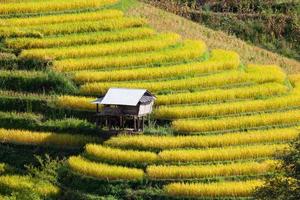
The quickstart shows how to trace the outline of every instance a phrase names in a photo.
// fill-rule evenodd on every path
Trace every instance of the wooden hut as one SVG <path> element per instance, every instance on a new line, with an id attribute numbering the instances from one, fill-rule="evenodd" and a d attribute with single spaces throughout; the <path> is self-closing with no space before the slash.
<path id="1" fill-rule="evenodd" d="M 135 131 L 143 131 L 145 118 L 152 112 L 153 105 L 156 98 L 155 96 L 151 94 L 148 90 L 144 89 L 138 89 L 116 88 L 110 88 L 107 92 L 104 97 L 98 98 L 91 103 L 98 105 L 96 107 L 96 122 L 97 126 L 103 127 L 105 125 L 109 127 L 109 130 L 116 129 L 124 129 L 126 125 L 132 127 L 126 127 Z"/>

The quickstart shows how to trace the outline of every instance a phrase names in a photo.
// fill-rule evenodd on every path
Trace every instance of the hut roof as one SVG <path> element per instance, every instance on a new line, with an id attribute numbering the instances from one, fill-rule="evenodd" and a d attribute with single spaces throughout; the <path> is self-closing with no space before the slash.
<path id="1" fill-rule="evenodd" d="M 137 89 L 119 88 L 110 88 L 106 94 L 103 98 L 99 98 L 91 103 L 97 104 L 112 105 L 121 105 L 136 106 L 139 102 L 144 103 L 147 101 L 151 101 L 156 98 L 155 97 L 155 96 L 151 94 L 148 90 L 144 89 Z"/>

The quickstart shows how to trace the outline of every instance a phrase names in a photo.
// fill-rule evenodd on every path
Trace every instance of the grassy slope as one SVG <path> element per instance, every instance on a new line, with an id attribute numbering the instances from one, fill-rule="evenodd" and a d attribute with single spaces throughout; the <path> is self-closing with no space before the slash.
<path id="1" fill-rule="evenodd" d="M 150 5 L 143 3 L 136 3 L 126 11 L 128 15 L 141 16 L 146 18 L 151 26 L 155 29 L 159 31 L 170 31 L 175 32 L 183 36 L 183 38 L 192 39 L 200 39 L 206 42 L 206 43 L 210 49 L 216 48 L 220 48 L 229 50 L 233 50 L 239 53 L 241 57 L 244 64 L 250 63 L 269 64 L 276 64 L 281 66 L 286 72 L 290 74 L 300 72 L 300 63 L 295 60 L 287 58 L 278 54 L 271 52 L 255 46 L 250 45 L 245 42 L 244 41 L 220 31 L 215 31 L 199 24 L 184 18 L 162 10 L 154 7 Z"/>

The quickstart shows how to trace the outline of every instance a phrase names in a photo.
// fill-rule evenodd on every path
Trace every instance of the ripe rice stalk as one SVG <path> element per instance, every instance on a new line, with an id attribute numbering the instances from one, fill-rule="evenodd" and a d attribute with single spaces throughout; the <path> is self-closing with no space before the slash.
<path id="1" fill-rule="evenodd" d="M 55 37 L 33 38 L 22 37 L 20 38 L 7 38 L 3 41 L 8 48 L 20 49 L 43 48 L 60 47 L 64 47 L 78 45 L 85 45 L 103 43 L 108 42 L 127 41 L 137 39 L 142 39 L 154 35 L 155 31 L 153 29 L 142 27 L 132 27 L 134 28 L 120 29 L 122 30 L 95 32 L 74 34 L 57 36 Z"/>
<path id="2" fill-rule="evenodd" d="M 265 183 L 260 180 L 249 180 L 245 181 L 234 181 L 230 182 L 228 181 L 212 183 L 170 183 L 164 187 L 164 191 L 166 195 L 177 197 L 246 197 L 251 196 L 256 188 L 261 186 Z"/>
<path id="3" fill-rule="evenodd" d="M 0 0 L 0 3 L 4 3 L 2 4 L 9 3 L 15 3 L 28 2 L 32 2 L 33 0 Z M 36 2 L 43 1 L 45 0 L 34 0 L 35 3 Z"/>
<path id="4" fill-rule="evenodd" d="M 7 143 L 27 145 L 38 145 L 57 146 L 63 148 L 76 148 L 81 147 L 88 143 L 99 142 L 100 142 L 100 139 L 96 137 L 82 135 L 60 134 L 53 133 L 49 132 L 36 132 L 24 130 L 5 129 L 1 128 L 0 131 L 0 143 Z"/>
<path id="5" fill-rule="evenodd" d="M 121 42 L 110 43 L 100 44 L 86 45 L 66 47 L 51 48 L 41 49 L 31 49 L 22 51 L 19 57 L 23 59 L 58 59 L 75 58 L 86 57 L 103 56 L 117 54 L 130 53 L 150 51 L 158 50 L 170 46 L 175 45 L 179 41 L 180 37 L 178 34 L 168 33 L 159 34 L 146 39 L 137 40 Z"/>
<path id="6" fill-rule="evenodd" d="M 120 68 L 136 66 L 141 65 L 160 63 L 172 62 L 179 61 L 187 61 L 202 56 L 206 51 L 206 47 L 205 43 L 200 41 L 195 41 L 187 40 L 176 47 L 172 48 L 164 49 L 157 51 L 138 53 L 125 55 L 109 56 L 98 57 L 94 58 L 68 59 L 54 62 L 53 65 L 54 70 L 62 72 L 66 72 L 80 70 L 100 69 L 115 68 Z"/>
<path id="7" fill-rule="evenodd" d="M 258 174 L 263 174 L 273 172 L 279 163 L 273 160 L 268 160 L 261 162 L 257 162 L 253 161 L 240 163 L 220 164 L 212 165 L 186 165 L 182 166 L 170 165 L 158 165 L 156 166 L 152 165 L 148 166 L 146 172 L 148 177 L 155 180 L 174 179 L 182 180 L 183 179 L 197 179 L 210 177 L 229 176 L 249 175 Z"/>
<path id="8" fill-rule="evenodd" d="M 288 95 L 280 97 L 276 97 L 268 99 L 258 100 L 253 100 L 237 102 L 231 102 L 218 104 L 206 105 L 184 106 L 163 106 L 156 109 L 154 114 L 156 118 L 165 119 L 193 118 L 208 117 L 228 115 L 245 113 L 254 112 L 261 112 L 270 110 L 285 109 L 293 107 L 300 107 L 300 95 L 296 95 L 292 93 Z"/>
<path id="9" fill-rule="evenodd" d="M 132 164 L 139 163 L 137 164 L 146 163 L 152 163 L 157 162 L 158 158 L 157 154 L 150 152 L 143 151 L 125 150 L 102 146 L 102 145 L 91 144 L 87 144 L 85 147 L 85 152 L 87 156 L 103 162 L 107 161 L 117 163 L 121 163 L 119 164 L 126 163 Z"/>
<path id="10" fill-rule="evenodd" d="M 291 74 L 293 75 L 289 75 L 288 77 L 291 82 L 293 85 L 293 86 L 298 88 L 297 92 L 298 90 L 299 92 L 300 84 L 300 74 Z"/>
<path id="11" fill-rule="evenodd" d="M 123 167 L 121 166 L 111 165 L 89 161 L 79 156 L 71 156 L 68 160 L 68 165 L 71 170 L 84 176 L 92 177 L 100 179 L 109 180 L 142 180 L 144 175 L 144 174 L 143 170 L 134 168 Z"/>
<path id="12" fill-rule="evenodd" d="M 300 110 L 290 110 L 290 111 L 270 113 L 261 114 L 257 114 L 249 116 L 230 117 L 226 118 L 215 119 L 209 120 L 193 120 L 189 119 L 183 120 L 175 120 L 172 124 L 172 128 L 177 131 L 184 132 L 203 132 L 216 131 L 237 130 L 235 129 L 241 130 L 258 127 L 265 126 L 272 126 L 279 125 L 294 124 L 299 123 L 300 119 Z"/>
<path id="13" fill-rule="evenodd" d="M 96 99 L 97 98 L 91 97 L 73 96 L 69 96 L 65 95 L 63 96 L 59 96 L 53 101 L 55 101 L 55 105 L 61 108 L 84 110 L 89 110 L 94 111 L 96 110 L 96 106 L 95 104 L 91 104 L 92 101 Z"/>
<path id="14" fill-rule="evenodd" d="M 84 1 L 78 0 L 50 0 L 52 1 L 46 0 L 48 1 L 31 2 L 9 3 L 1 5 L 0 10 L 0 14 L 5 15 L 9 14 L 30 13 L 37 13 L 53 11 L 59 11 L 76 9 L 91 8 L 95 8 L 100 7 L 106 5 L 112 4 L 118 2 L 115 0 L 89 0 L 82 2 Z"/>
<path id="15" fill-rule="evenodd" d="M 5 37 L 39 37 L 55 35 L 78 33 L 88 32 L 103 31 L 108 31 L 120 29 L 124 28 L 139 27 L 145 25 L 146 21 L 141 18 L 137 18 L 123 17 L 125 18 L 107 19 L 108 20 L 94 21 L 70 22 L 55 24 L 38 25 L 34 26 L 14 27 L 0 27 L 0 36 Z"/>
<path id="16" fill-rule="evenodd" d="M 253 98 L 264 96 L 264 97 L 283 94 L 288 92 L 288 88 L 282 84 L 274 83 L 265 83 L 267 84 L 256 85 L 247 87 L 228 89 L 217 89 L 200 92 L 190 93 L 182 93 L 166 95 L 158 95 L 155 104 L 158 105 L 172 104 L 189 103 L 197 103 L 218 101 L 231 100 L 246 98 Z M 60 96 L 55 100 L 57 106 L 64 108 L 77 109 L 86 110 L 90 110 L 94 111 L 97 107 L 89 102 L 95 100 L 95 97 L 66 96 Z"/>
<path id="17" fill-rule="evenodd" d="M 89 21 L 95 21 L 114 18 L 118 18 L 123 17 L 123 12 L 118 10 L 102 10 L 94 12 L 76 13 L 68 14 L 54 15 L 50 15 L 33 17 L 27 18 L 29 17 L 23 18 L 16 18 L 2 19 L 0 22 L 0 26 L 5 26 L 12 27 L 10 26 L 18 27 L 36 25 L 52 24 L 68 22 Z"/>
<path id="18" fill-rule="evenodd" d="M 232 145 L 242 145 L 260 143 L 289 141 L 297 139 L 299 137 L 300 131 L 295 128 L 287 128 L 283 129 L 279 129 L 261 130 L 245 132 L 230 133 L 219 135 L 195 136 L 158 136 L 142 135 L 132 136 L 122 135 L 117 137 L 113 137 L 106 141 L 105 140 L 105 145 L 121 148 L 130 149 L 155 150 L 175 149 L 180 148 L 199 148 L 220 147 L 224 147 Z"/>
<path id="19" fill-rule="evenodd" d="M 137 88 L 146 88 L 153 92 L 157 92 L 167 90 L 186 90 L 188 89 L 216 87 L 224 86 L 232 84 L 251 83 L 257 83 L 276 82 L 283 83 L 286 77 L 282 70 L 276 67 L 253 67 L 249 72 L 245 72 L 233 70 L 206 76 L 194 77 L 182 79 L 174 80 L 165 80 L 161 81 L 156 80 L 144 82 L 139 81 L 121 82 L 105 82 L 86 83 L 80 87 L 80 91 L 82 94 L 93 95 L 100 95 L 105 94 L 108 89 L 112 87 Z"/>
<path id="20" fill-rule="evenodd" d="M 289 91 L 288 87 L 282 84 L 273 82 L 271 83 L 266 83 L 257 85 L 253 85 L 246 87 L 235 88 L 225 89 L 215 89 L 197 92 L 182 93 L 162 95 L 157 95 L 157 98 L 155 102 L 156 105 L 162 105 L 183 104 L 187 104 L 200 103 L 211 102 L 226 101 L 242 99 L 254 99 L 262 96 L 264 97 L 268 97 L 285 94 Z"/>
<path id="21" fill-rule="evenodd" d="M 240 64 L 240 60 L 238 54 L 234 52 L 230 51 L 218 50 L 212 50 L 209 60 L 202 62 L 195 62 L 184 64 L 168 66 L 152 67 L 140 68 L 133 70 L 129 69 L 125 70 L 103 71 L 96 71 L 91 73 L 91 71 L 82 71 L 75 73 L 73 80 L 79 83 L 89 82 L 108 81 L 116 81 L 139 80 L 145 80 L 149 79 L 170 77 L 174 76 L 191 75 L 205 73 L 220 71 L 222 70 L 237 69 Z"/>
<path id="22" fill-rule="evenodd" d="M 231 160 L 252 159 L 266 157 L 270 157 L 283 151 L 289 148 L 289 144 L 268 144 L 266 145 L 262 144 L 257 145 L 241 146 L 232 146 L 220 148 L 196 149 L 183 149 L 165 150 L 159 153 L 160 159 L 165 162 L 193 162 L 214 161 L 226 161 Z"/>

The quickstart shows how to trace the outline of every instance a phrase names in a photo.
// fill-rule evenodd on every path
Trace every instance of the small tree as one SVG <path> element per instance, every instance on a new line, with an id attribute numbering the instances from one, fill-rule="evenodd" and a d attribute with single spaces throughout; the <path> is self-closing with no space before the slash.
<path id="1" fill-rule="evenodd" d="M 274 174 L 270 178 L 266 179 L 265 185 L 257 189 L 254 194 L 255 199 L 266 200 L 300 200 L 300 140 L 298 137 L 297 141 L 291 142 L 291 150 L 288 150 L 283 154 L 277 157 L 282 161 L 282 165 L 280 165 Z"/>

